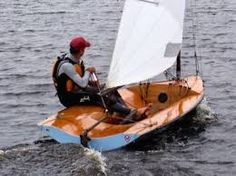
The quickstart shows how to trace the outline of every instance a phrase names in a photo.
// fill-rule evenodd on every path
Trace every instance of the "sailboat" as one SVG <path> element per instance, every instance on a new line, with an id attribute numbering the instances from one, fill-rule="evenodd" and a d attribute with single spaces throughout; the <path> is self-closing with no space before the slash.
<path id="1" fill-rule="evenodd" d="M 74 106 L 63 110 L 37 124 L 43 132 L 60 143 L 72 143 L 81 144 L 87 147 L 100 151 L 109 151 L 123 147 L 157 130 L 163 129 L 177 121 L 181 120 L 190 112 L 195 109 L 202 100 L 204 96 L 204 91 L 202 79 L 197 72 L 193 75 L 186 77 L 181 77 L 181 54 L 185 5 L 185 0 L 126 0 L 121 21 L 113 55 L 107 80 L 107 91 L 117 90 L 128 107 L 138 109 L 143 108 L 151 104 L 149 115 L 143 119 L 138 121 L 132 121 L 128 123 L 119 123 L 115 122 L 111 119 L 107 121 L 107 114 L 104 107 L 98 106 Z M 160 81 L 151 80 L 152 78 L 163 73 L 175 64 L 176 66 L 176 75 L 171 79 Z M 120 119 L 125 118 L 121 116 L 116 119 Z"/>

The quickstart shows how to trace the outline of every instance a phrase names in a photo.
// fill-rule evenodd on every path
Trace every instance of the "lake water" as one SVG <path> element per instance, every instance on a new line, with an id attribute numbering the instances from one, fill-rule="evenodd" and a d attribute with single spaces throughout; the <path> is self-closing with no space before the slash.
<path id="1" fill-rule="evenodd" d="M 31 1 L 27 0 L 18 0 L 6 1 L 0 0 L 0 7 L 0 100 L 0 149 L 0 175 L 130 175 L 134 176 L 171 175 L 236 175 L 236 77 L 236 0 L 187 0 L 187 7 L 185 17 L 183 56 L 183 62 L 184 74 L 194 73 L 194 53 L 193 30 L 196 35 L 197 52 L 201 63 L 202 74 L 205 81 L 206 100 L 200 105 L 191 123 L 173 130 L 169 130 L 164 133 L 142 143 L 112 152 L 101 153 L 85 149 L 77 145 L 62 145 L 42 139 L 42 135 L 37 126 L 38 122 L 63 108 L 57 99 L 50 75 L 53 59 L 62 51 L 68 51 L 68 43 L 73 36 L 83 35 L 92 43 L 92 47 L 87 51 L 85 58 L 87 64 L 96 66 L 100 77 L 104 82 L 107 75 L 123 7 L 124 0 L 56 0 L 52 1 L 42 0 Z"/>

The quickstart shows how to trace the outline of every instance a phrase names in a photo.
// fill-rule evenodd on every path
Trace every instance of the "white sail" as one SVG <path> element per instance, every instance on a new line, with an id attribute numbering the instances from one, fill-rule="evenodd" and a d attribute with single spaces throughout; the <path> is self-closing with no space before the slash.
<path id="1" fill-rule="evenodd" d="M 176 60 L 176 58 L 181 47 L 182 39 L 185 4 L 185 0 L 126 0 L 122 18 L 114 51 L 107 82 L 108 87 L 112 87 L 134 83 L 149 79 L 161 73 L 173 65 Z"/>

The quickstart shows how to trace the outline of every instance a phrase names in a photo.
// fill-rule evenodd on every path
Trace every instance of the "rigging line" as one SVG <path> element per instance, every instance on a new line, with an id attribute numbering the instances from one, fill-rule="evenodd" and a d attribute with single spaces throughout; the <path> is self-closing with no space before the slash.
<path id="1" fill-rule="evenodd" d="M 166 78 L 166 80 L 170 80 L 168 81 L 172 80 L 172 78 L 171 73 L 169 69 L 168 68 L 165 72 L 164 70 L 164 74 Z"/>
<path id="2" fill-rule="evenodd" d="M 148 92 L 149 94 L 150 81 L 149 79 L 146 84 L 147 84 L 146 89 L 146 97 L 145 106 L 147 102 L 148 104 L 147 98 L 148 100 L 148 94 L 149 96 Z"/>
<path id="3" fill-rule="evenodd" d="M 196 4 L 196 0 L 194 0 L 194 5 L 192 1 L 191 2 L 191 7 L 193 10 L 192 17 L 193 35 L 194 52 L 195 63 L 196 75 L 199 75 L 199 62 L 197 54 L 197 44 L 196 33 L 198 33 L 197 22 L 198 24 L 198 18 L 196 10 L 197 5 Z"/>
<path id="4" fill-rule="evenodd" d="M 149 80 L 146 81 L 148 82 L 144 83 L 140 82 L 139 86 L 141 99 L 142 99 L 145 105 L 145 107 L 148 101 L 147 100 L 148 96 L 148 92 L 150 84 Z M 146 88 L 145 89 L 145 84 L 146 84 Z"/>
<path id="5" fill-rule="evenodd" d="M 140 82 L 139 86 L 140 92 L 140 96 L 144 103 L 145 104 L 146 104 L 146 100 L 143 92 L 144 92 L 143 88 L 143 84 Z"/>
<path id="6" fill-rule="evenodd" d="M 182 95 L 180 91 L 180 97 L 181 95 L 183 96 L 182 97 L 186 96 L 190 87 L 189 88 L 188 82 L 184 79 L 182 79 L 183 83 L 187 85 L 185 87 L 184 85 L 181 87 L 185 89 L 185 93 L 184 91 L 183 95 Z"/>
<path id="7" fill-rule="evenodd" d="M 177 77 L 169 70 L 171 69 L 167 69 L 164 73 L 166 77 L 166 79 L 170 80 L 169 81 L 173 80 L 177 80 Z"/>
<path id="8" fill-rule="evenodd" d="M 198 62 L 198 68 L 201 76 L 203 76 L 202 63 L 202 58 L 201 49 L 199 49 L 199 51 L 200 55 L 199 53 L 200 65 L 199 63 L 199 59 Z M 198 1 L 194 0 L 195 2 L 195 9 L 196 23 L 196 29 L 197 35 L 199 33 L 198 28 L 199 21 L 198 14 L 196 10 L 197 10 L 197 2 Z M 200 66 L 201 64 L 201 68 Z"/>

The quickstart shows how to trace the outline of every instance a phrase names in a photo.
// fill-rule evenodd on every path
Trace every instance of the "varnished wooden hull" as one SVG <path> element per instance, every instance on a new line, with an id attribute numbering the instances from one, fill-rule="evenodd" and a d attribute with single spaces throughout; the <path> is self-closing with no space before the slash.
<path id="1" fill-rule="evenodd" d="M 202 81 L 200 77 L 193 76 L 185 78 L 185 81 L 176 81 L 154 82 L 149 85 L 145 84 L 141 85 L 132 85 L 121 88 L 118 90 L 128 106 L 135 108 L 141 108 L 146 106 L 148 103 L 153 103 L 150 116 L 138 122 L 126 124 L 118 124 L 115 118 L 116 123 L 113 123 L 113 119 L 106 122 L 101 123 L 91 131 L 88 135 L 91 140 L 87 143 L 89 147 L 101 151 L 113 150 L 127 145 L 144 135 L 150 133 L 155 130 L 165 127 L 178 120 L 196 107 L 200 103 L 204 96 L 203 85 Z M 104 109 L 97 106 L 76 106 L 61 111 L 38 124 L 40 125 L 41 130 L 60 143 L 81 143 L 80 134 L 86 129 L 90 127 L 102 118 L 104 117 Z"/>

